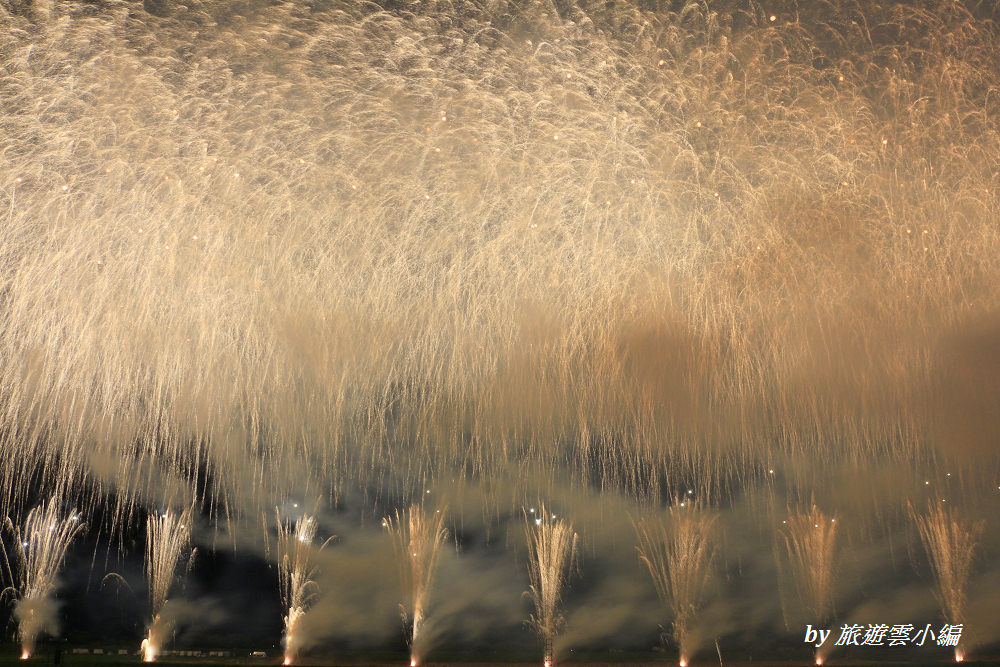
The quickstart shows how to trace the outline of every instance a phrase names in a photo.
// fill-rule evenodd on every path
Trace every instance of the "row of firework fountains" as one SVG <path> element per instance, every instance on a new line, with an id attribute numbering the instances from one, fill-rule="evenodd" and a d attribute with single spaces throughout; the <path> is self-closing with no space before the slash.
<path id="1" fill-rule="evenodd" d="M 685 667 L 696 649 L 691 633 L 704 599 L 716 556 L 718 514 L 698 503 L 676 503 L 658 518 L 634 521 L 639 559 L 647 567 L 656 591 L 672 616 L 672 637 L 679 650 L 679 665 Z M 41 610 L 54 594 L 61 565 L 71 541 L 85 528 L 81 515 L 74 510 L 63 512 L 61 499 L 54 497 L 31 510 L 19 527 L 8 516 L 4 525 L 14 538 L 14 569 L 6 550 L 1 549 L 11 584 L 2 593 L 14 601 L 22 659 L 30 658 L 47 625 Z M 428 649 L 422 630 L 428 615 L 428 600 L 442 547 L 447 539 L 445 506 L 433 510 L 417 503 L 381 522 L 392 538 L 406 600 L 400 607 L 410 649 L 410 667 L 420 665 Z M 526 593 L 535 608 L 528 621 L 544 643 L 544 667 L 551 667 L 555 660 L 554 644 L 565 621 L 561 611 L 564 588 L 577 567 L 577 536 L 570 521 L 556 516 L 542 506 L 525 513 L 530 585 Z M 833 617 L 834 580 L 838 549 L 837 520 L 814 505 L 784 520 L 778 541 L 783 556 L 778 562 L 787 567 L 807 611 L 821 624 Z M 984 528 L 982 523 L 965 519 L 933 503 L 924 514 L 910 509 L 934 571 L 942 613 L 950 624 L 964 624 L 966 597 L 973 556 Z M 156 512 L 147 517 L 145 560 L 151 616 L 141 650 L 143 661 L 154 662 L 173 634 L 173 624 L 161 614 L 182 563 L 193 563 L 192 508 L 179 512 Z M 316 557 L 334 538 L 316 544 L 317 520 L 307 513 L 289 520 L 277 513 L 277 563 L 284 614 L 284 665 L 294 664 L 302 647 L 299 624 L 319 593 L 316 579 L 319 568 Z M 955 647 L 955 661 L 964 660 L 965 646 Z M 817 650 L 814 661 L 821 666 L 825 656 Z"/>

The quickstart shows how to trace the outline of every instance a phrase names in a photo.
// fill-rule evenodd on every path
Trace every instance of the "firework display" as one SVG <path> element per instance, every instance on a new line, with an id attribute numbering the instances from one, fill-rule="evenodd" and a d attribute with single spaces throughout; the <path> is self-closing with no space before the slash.
<path id="1" fill-rule="evenodd" d="M 15 537 L 16 575 L 11 577 L 16 583 L 6 591 L 11 593 L 15 601 L 14 616 L 17 621 L 17 634 L 21 648 L 21 659 L 32 657 L 40 634 L 57 632 L 58 624 L 52 598 L 58 584 L 57 578 L 70 543 L 83 528 L 80 516 L 73 509 L 64 514 L 61 499 L 56 496 L 28 512 L 22 527 L 16 527 L 8 516 L 6 520 L 6 527 Z"/>
<path id="2" fill-rule="evenodd" d="M 397 559 L 399 563 L 400 580 L 409 604 L 401 605 L 404 625 L 408 617 L 412 619 L 409 640 L 411 651 L 411 667 L 417 667 L 426 651 L 423 628 L 427 612 L 428 599 L 442 544 L 447 536 L 447 531 L 444 526 L 445 512 L 439 508 L 432 513 L 421 506 L 414 505 L 401 514 L 397 512 L 395 518 L 385 518 L 383 523 L 392 536 Z"/>
<path id="3" fill-rule="evenodd" d="M 639 557 L 649 570 L 658 594 L 671 610 L 673 618 L 673 634 L 680 651 L 679 665 L 686 666 L 694 650 L 689 631 L 703 602 L 706 584 L 711 574 L 711 565 L 714 558 L 713 535 L 716 517 L 688 501 L 677 501 L 671 508 L 667 518 L 654 523 L 641 523 L 636 525 Z"/>
<path id="4" fill-rule="evenodd" d="M 450 654 L 536 661 L 539 635 L 545 663 L 667 650 L 681 660 L 880 659 L 999 656 L 1000 449 L 1000 9 L 985 0 L 758 2 L 747 0 L 0 0 L 0 502 L 5 608 L 25 659 L 41 656 L 47 640 L 125 642 L 147 662 L 218 637 L 249 644 L 267 636 L 287 664 L 349 652 L 405 651 L 413 667 Z M 116 596 L 91 585 L 113 576 Z"/>
<path id="5" fill-rule="evenodd" d="M 168 511 L 148 516 L 146 524 L 146 572 L 149 590 L 151 613 L 151 624 L 141 646 L 144 661 L 151 662 L 155 660 L 171 631 L 171 624 L 162 614 L 179 565 L 190 547 L 191 531 L 191 510 L 189 509 L 177 515 Z"/>
<path id="6" fill-rule="evenodd" d="M 284 665 L 290 665 L 298 657 L 301 635 L 297 631 L 298 625 L 313 599 L 318 593 L 316 584 L 313 579 L 316 575 L 317 569 L 314 553 L 323 549 L 329 543 L 329 539 L 321 545 L 314 544 L 318 525 L 312 516 L 305 514 L 292 521 L 280 521 L 280 514 L 278 525 L 278 560 L 280 591 L 285 610 L 283 643 L 284 649 Z"/>
<path id="7" fill-rule="evenodd" d="M 529 568 L 531 584 L 528 593 L 536 611 L 530 618 L 530 622 L 544 642 L 544 666 L 551 667 L 554 663 L 554 642 L 565 620 L 561 612 L 560 604 L 568 578 L 574 567 L 577 549 L 577 534 L 573 532 L 572 524 L 547 512 L 543 504 L 536 516 L 530 518 L 527 524 L 527 533 L 529 556 Z"/>

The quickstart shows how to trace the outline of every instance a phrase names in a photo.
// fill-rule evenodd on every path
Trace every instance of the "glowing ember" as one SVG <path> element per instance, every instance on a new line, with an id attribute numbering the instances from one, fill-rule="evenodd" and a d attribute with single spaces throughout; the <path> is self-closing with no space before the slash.
<path id="1" fill-rule="evenodd" d="M 30 653 L 27 651 L 23 651 L 20 656 L 21 661 L 22 660 L 26 660 L 30 658 Z"/>
<path id="2" fill-rule="evenodd" d="M 821 657 L 817 657 L 815 660 L 815 664 L 820 667 L 823 663 L 823 659 Z"/>
<path id="3" fill-rule="evenodd" d="M 291 657 L 285 657 L 283 663 L 283 665 L 290 665 L 292 664 L 292 660 Z"/>
<path id="4" fill-rule="evenodd" d="M 964 660 L 964 654 L 957 650 L 956 649 L 955 656 L 955 662 L 963 662 Z"/>
<path id="5" fill-rule="evenodd" d="M 415 658 L 411 658 L 410 663 L 410 667 L 417 667 L 417 661 Z"/>

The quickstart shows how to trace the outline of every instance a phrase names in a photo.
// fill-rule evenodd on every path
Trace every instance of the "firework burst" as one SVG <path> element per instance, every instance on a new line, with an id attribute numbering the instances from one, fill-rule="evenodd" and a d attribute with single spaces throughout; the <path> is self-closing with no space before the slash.
<path id="1" fill-rule="evenodd" d="M 659 492 L 656 471 L 665 459 L 681 475 L 702 469 L 709 451 L 721 479 L 780 450 L 820 451 L 819 430 L 849 444 L 842 460 L 863 460 L 876 445 L 897 462 L 927 454 L 926 438 L 892 438 L 924 426 L 917 388 L 941 386 L 923 351 L 942 323 L 996 310 L 997 210 L 996 28 L 951 2 L 946 10 L 908 14 L 899 43 L 873 55 L 828 53 L 829 33 L 851 43 L 859 20 L 846 9 L 797 21 L 800 33 L 689 2 L 649 12 L 646 2 L 591 4 L 462 2 L 460 23 L 446 3 L 419 3 L 420 11 L 385 10 L 373 32 L 365 3 L 208 3 L 204 11 L 181 11 L 182 2 L 150 2 L 170 18 L 134 20 L 118 3 L 2 2 L 0 29 L 4 114 L 0 121 L 0 296 L 0 423 L 7 466 L 0 467 L 0 493 L 16 498 L 26 473 L 85 487 L 92 471 L 132 502 L 163 475 L 195 487 L 201 470 L 212 472 L 200 494 L 245 499 L 247 518 L 270 512 L 272 499 L 305 473 L 316 487 L 368 483 L 390 468 L 405 470 L 408 483 L 431 474 L 475 469 L 483 478 L 508 473 L 512 446 L 532 465 L 554 460 L 579 481 L 599 470 L 603 487 L 644 494 Z M 902 329 L 913 332 L 843 371 L 825 364 L 844 345 L 895 337 Z M 899 24 L 897 3 L 866 3 L 864 24 Z M 961 65 L 924 40 L 953 33 L 962 45 Z M 532 26 L 529 40 L 498 30 L 499 25 Z M 753 405 L 751 413 L 720 413 L 706 406 Z M 752 437 L 729 440 L 720 422 Z M 846 69 L 812 67 L 817 55 Z M 225 28 L 230 19 L 247 27 L 238 37 Z M 777 103 L 790 86 L 808 93 Z M 469 57 L 455 58 L 453 44 L 468 44 Z M 874 119 L 872 109 L 894 109 L 895 117 Z M 389 429 L 414 439 L 384 438 Z"/>

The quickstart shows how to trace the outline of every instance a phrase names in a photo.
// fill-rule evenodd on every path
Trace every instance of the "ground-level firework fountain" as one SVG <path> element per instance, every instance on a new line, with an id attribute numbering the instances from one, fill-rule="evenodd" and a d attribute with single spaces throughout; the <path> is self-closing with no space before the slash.
<path id="1" fill-rule="evenodd" d="M 407 510 L 401 513 L 397 511 L 395 517 L 387 517 L 382 521 L 392 537 L 399 569 L 402 588 L 408 603 L 400 606 L 405 625 L 408 614 L 412 621 L 408 641 L 411 650 L 410 665 L 416 667 L 426 656 L 428 648 L 423 630 L 426 619 L 428 600 L 442 544 L 448 535 L 444 526 L 445 508 L 441 507 L 433 511 L 415 503 Z"/>
<path id="2" fill-rule="evenodd" d="M 927 512 L 920 515 L 910 508 L 918 527 L 920 535 L 933 570 L 937 585 L 936 594 L 944 616 L 948 624 L 965 626 L 968 622 L 966 607 L 969 580 L 976 551 L 985 527 L 983 523 L 964 519 L 952 508 L 945 509 L 942 502 L 931 502 Z M 964 661 L 966 650 L 963 645 L 956 645 L 954 651 L 956 663 Z"/>
<path id="3" fill-rule="evenodd" d="M 314 579 L 318 572 L 318 567 L 315 562 L 315 554 L 325 548 L 334 537 L 329 538 L 318 546 L 313 543 L 318 529 L 317 522 L 313 516 L 305 514 L 295 519 L 282 519 L 280 512 L 276 511 L 278 523 L 278 563 L 279 587 L 285 612 L 283 639 L 283 664 L 291 665 L 298 656 L 302 643 L 302 638 L 298 630 L 299 623 L 317 594 L 317 586 Z"/>
<path id="4" fill-rule="evenodd" d="M 529 622 L 543 640 L 544 666 L 550 667 L 555 663 L 554 642 L 565 621 L 560 605 L 564 588 L 576 562 L 577 536 L 570 522 L 550 513 L 542 504 L 535 513 L 534 509 L 527 518 L 526 531 L 528 544 L 530 585 L 528 593 L 536 612 L 530 616 Z"/>
<path id="5" fill-rule="evenodd" d="M 57 577 L 70 543 L 83 527 L 80 516 L 73 509 L 63 514 L 61 498 L 55 496 L 30 511 L 24 521 L 23 527 L 16 527 L 10 518 L 6 518 L 6 526 L 15 538 L 16 575 L 14 579 L 17 583 L 7 590 L 15 599 L 14 615 L 17 621 L 18 635 L 21 645 L 21 659 L 27 659 L 33 654 L 38 637 L 44 632 L 55 633 L 58 629 L 56 622 L 55 603 L 51 598 L 57 584 Z"/>
<path id="6" fill-rule="evenodd" d="M 639 557 L 648 569 L 659 597 L 673 613 L 673 634 L 680 650 L 679 665 L 685 667 L 696 648 L 690 641 L 691 626 L 702 603 L 706 586 L 711 575 L 711 567 L 715 554 L 715 527 L 717 515 L 709 512 L 694 502 L 678 500 L 670 507 L 668 516 L 655 520 L 636 523 Z"/>
<path id="7" fill-rule="evenodd" d="M 834 581 L 837 564 L 837 518 L 827 514 L 813 504 L 808 511 L 801 510 L 790 515 L 782 525 L 780 541 L 784 548 L 782 562 L 788 566 L 797 591 L 807 613 L 821 624 L 831 619 L 834 612 Z M 814 661 L 819 666 L 823 661 L 823 656 L 818 650 Z"/>
<path id="8" fill-rule="evenodd" d="M 144 662 L 151 662 L 156 659 L 173 630 L 173 622 L 163 616 L 177 570 L 190 549 L 192 512 L 190 508 L 179 513 L 168 511 L 152 514 L 147 518 L 146 551 L 146 571 L 151 611 L 151 622 L 146 636 L 140 644 Z"/>

